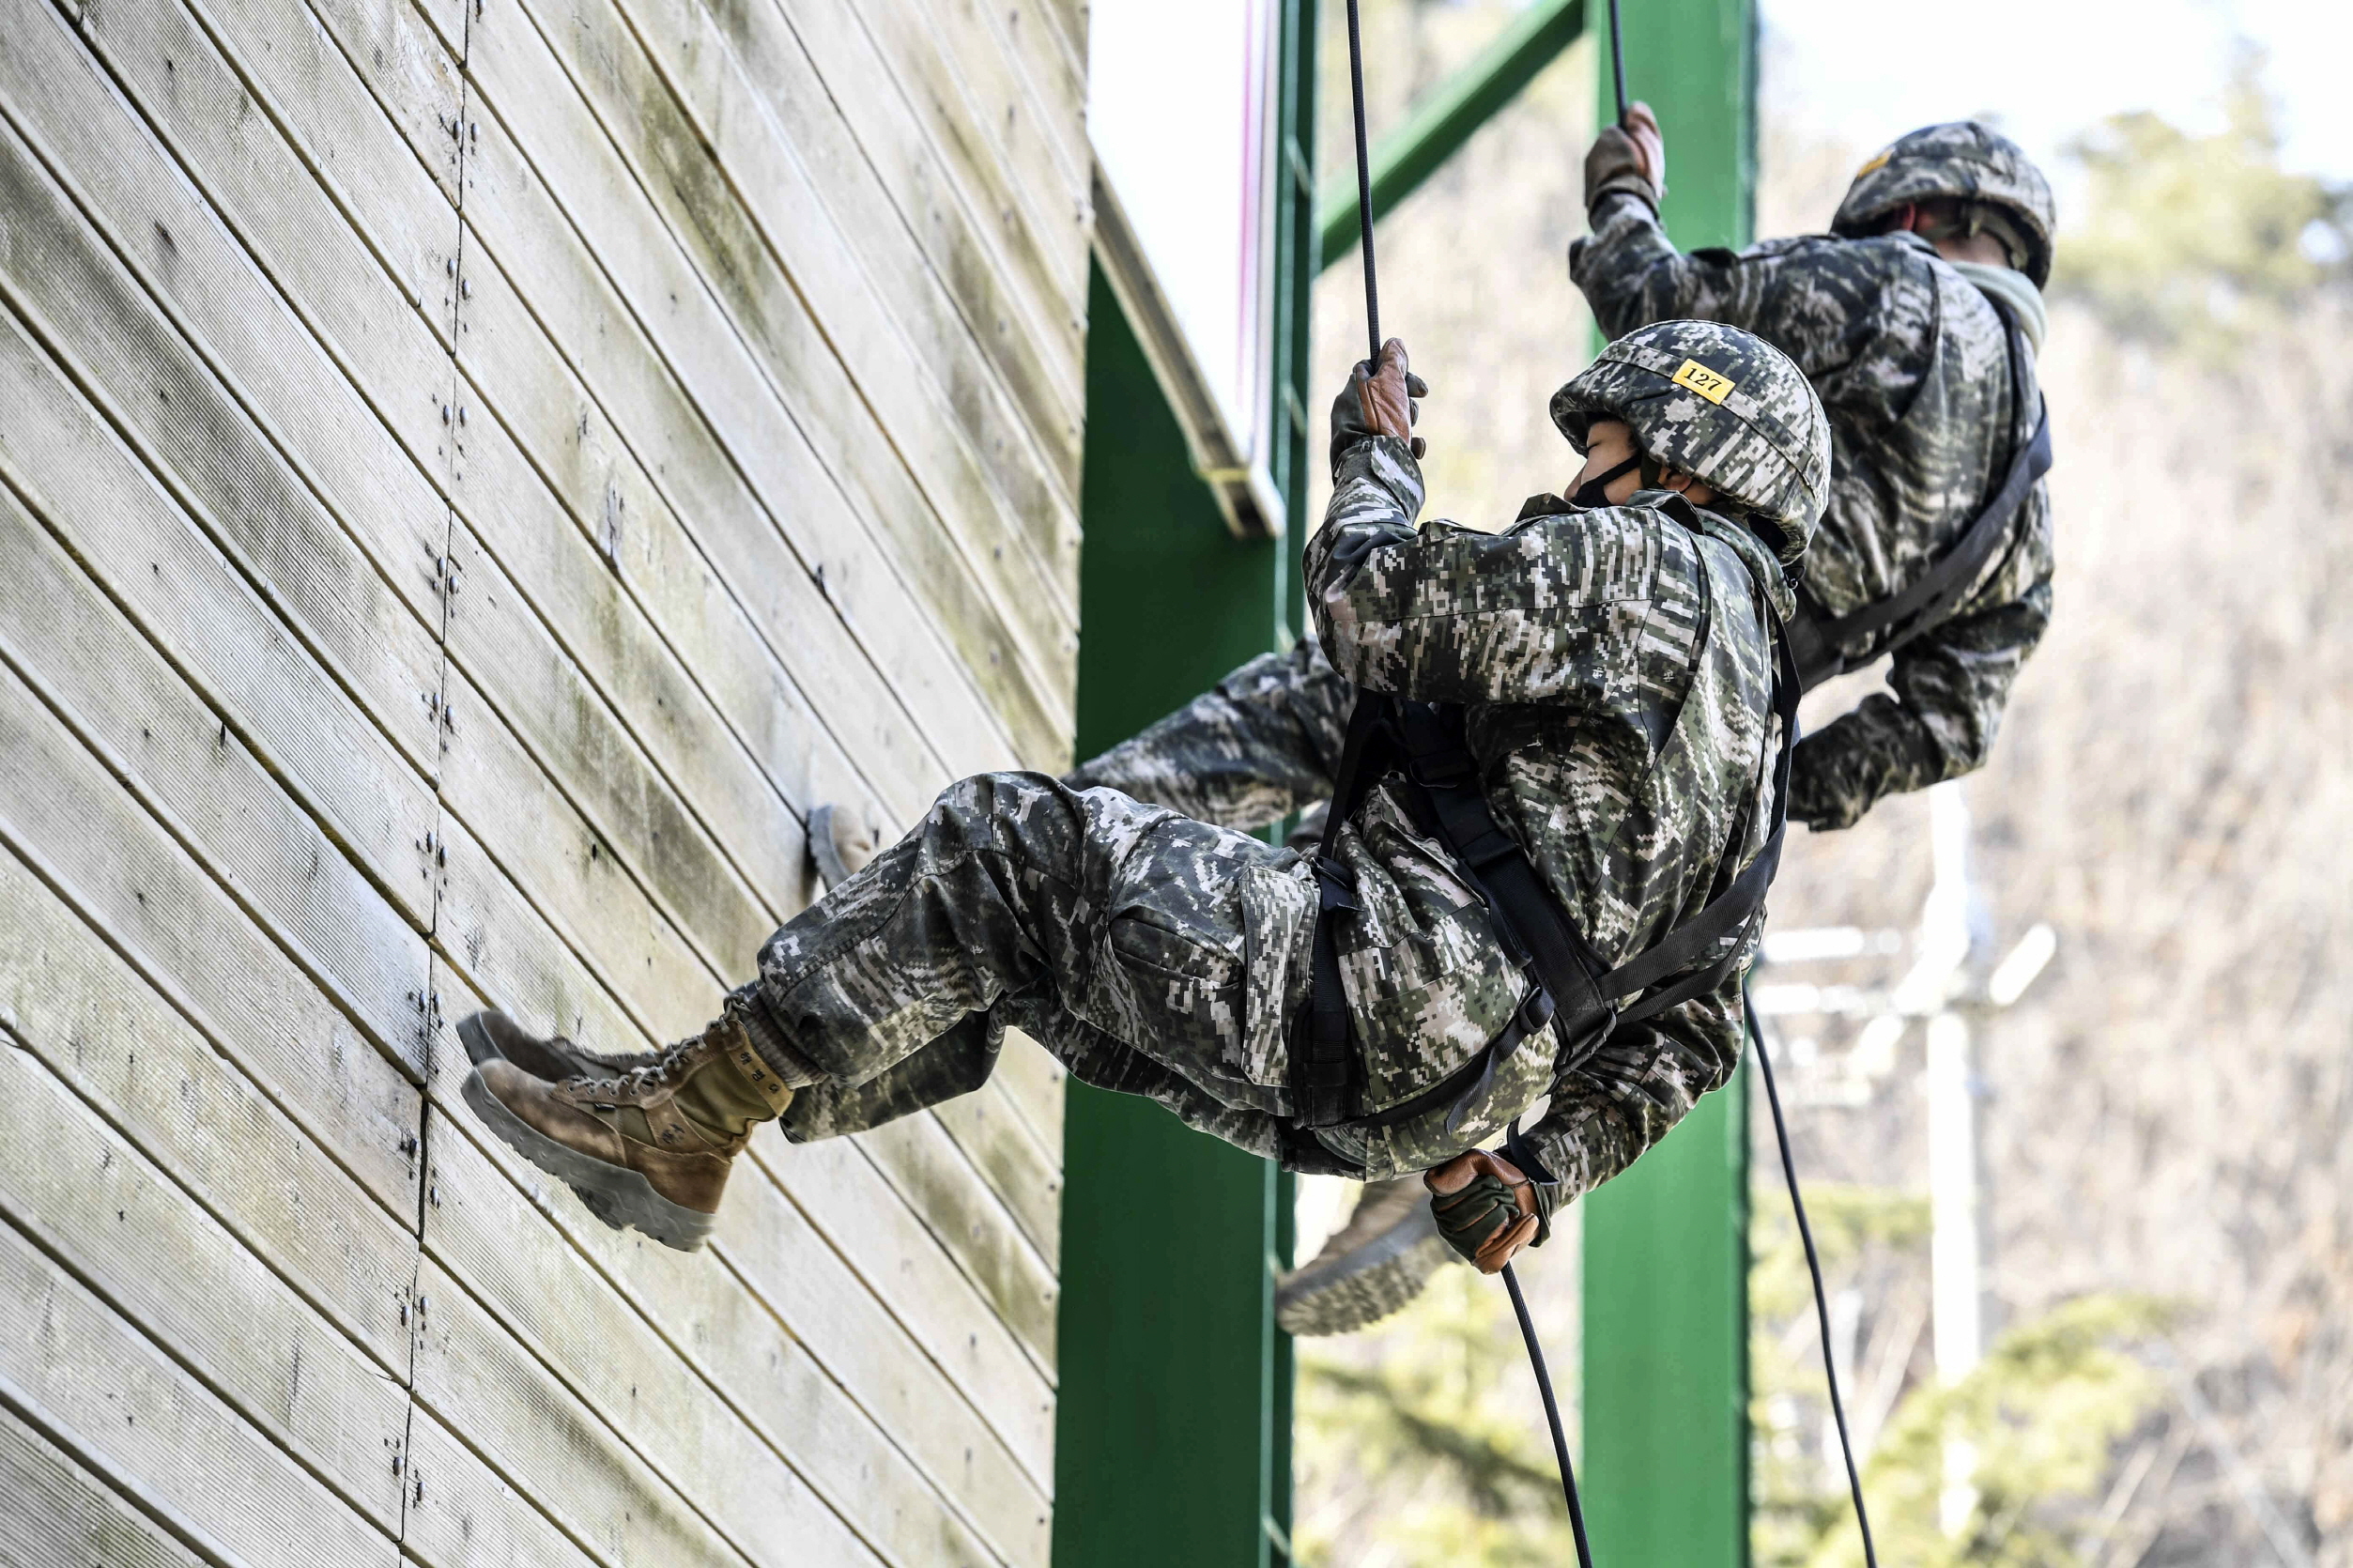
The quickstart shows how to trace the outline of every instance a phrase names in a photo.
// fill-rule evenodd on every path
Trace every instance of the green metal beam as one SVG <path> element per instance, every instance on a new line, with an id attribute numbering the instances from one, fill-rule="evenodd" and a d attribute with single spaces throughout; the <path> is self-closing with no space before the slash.
<path id="1" fill-rule="evenodd" d="M 1371 153 L 1371 198 L 1376 221 L 1388 214 L 1585 31 L 1586 0 L 1536 0 L 1476 60 L 1454 74 L 1415 110 L 1405 125 L 1382 139 Z M 1334 179 L 1319 203 L 1316 221 L 1321 234 L 1320 265 L 1325 268 L 1352 252 L 1358 241 L 1360 223 L 1356 184 L 1352 173 L 1346 179 Z"/>
<path id="2" fill-rule="evenodd" d="M 1584 1371 L 1582 1410 L 1587 1514 L 1597 1560 L 1698 1568 L 1744 1568 L 1748 1561 L 1748 1452 L 1746 1335 L 1747 1068 L 1724 1090 L 1707 1097 L 1654 1150 L 1584 1203 Z M 1744 246 L 1751 238 L 1756 68 L 1754 0 L 1640 0 L 1622 8 L 1629 92 L 1656 109 L 1670 149 L 1672 178 L 1662 215 L 1670 238 L 1683 249 Z M 1598 61 L 1598 105 L 1611 104 L 1607 51 Z"/>

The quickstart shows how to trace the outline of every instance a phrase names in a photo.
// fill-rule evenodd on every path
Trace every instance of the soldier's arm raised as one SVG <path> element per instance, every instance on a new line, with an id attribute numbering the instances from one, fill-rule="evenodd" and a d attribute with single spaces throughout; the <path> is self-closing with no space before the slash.
<path id="1" fill-rule="evenodd" d="M 1210 690 L 1129 740 L 1075 768 L 1063 780 L 1075 789 L 1104 786 L 1219 825 L 1251 832 L 1330 796 L 1341 751 L 1352 691 L 1310 638 L 1287 653 L 1260 655 L 1229 674 Z"/>
<path id="2" fill-rule="evenodd" d="M 1575 709 L 1641 675 L 1642 629 L 1659 615 L 1686 624 L 1699 608 L 1687 554 L 1661 547 L 1660 530 L 1674 528 L 1652 509 L 1607 509 L 1540 518 L 1497 535 L 1441 522 L 1413 526 L 1423 497 L 1420 472 L 1403 443 L 1390 436 L 1361 437 L 1341 453 L 1330 508 L 1306 556 L 1307 592 L 1326 653 L 1342 676 L 1368 689 L 1430 701 L 1551 703 Z"/>
<path id="3" fill-rule="evenodd" d="M 2036 509 L 2021 545 L 1964 611 L 1903 646 L 1890 661 L 1887 694 L 1878 693 L 1799 743 L 1792 761 L 1790 815 L 1814 830 L 1851 827 L 1884 795 L 1917 790 L 1973 771 L 1983 764 L 1992 746 L 2012 684 L 2048 626 L 2052 606 L 2052 560 L 2047 500 L 2038 495 L 2027 503 Z"/>

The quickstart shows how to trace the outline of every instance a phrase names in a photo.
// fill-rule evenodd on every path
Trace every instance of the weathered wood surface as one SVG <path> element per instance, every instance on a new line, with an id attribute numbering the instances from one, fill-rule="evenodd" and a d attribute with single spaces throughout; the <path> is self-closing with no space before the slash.
<path id="1" fill-rule="evenodd" d="M 688 1257 L 608 1229 L 471 1121 L 454 1022 L 484 999 L 607 1049 L 643 1049 L 699 1026 L 770 930 L 817 895 L 804 822 L 824 802 L 895 832 L 962 773 L 1068 761 L 1074 684 L 1087 226 L 1081 0 L 0 0 L 0 1559 L 29 1563 L 887 1564 L 894 1568 L 1048 1568 L 1063 1073 L 1020 1038 L 984 1090 L 862 1139 L 802 1147 L 761 1134 L 705 1253 Z"/>

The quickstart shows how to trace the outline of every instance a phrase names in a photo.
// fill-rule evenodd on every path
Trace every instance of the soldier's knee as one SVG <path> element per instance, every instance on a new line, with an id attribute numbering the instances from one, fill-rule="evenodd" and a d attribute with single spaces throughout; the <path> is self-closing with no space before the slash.
<path id="1" fill-rule="evenodd" d="M 924 822 L 925 842 L 936 853 L 972 847 L 1003 847 L 1012 840 L 1066 831 L 1075 825 L 1071 793 L 1043 774 L 1007 771 L 970 776 L 951 783 L 938 795 Z"/>

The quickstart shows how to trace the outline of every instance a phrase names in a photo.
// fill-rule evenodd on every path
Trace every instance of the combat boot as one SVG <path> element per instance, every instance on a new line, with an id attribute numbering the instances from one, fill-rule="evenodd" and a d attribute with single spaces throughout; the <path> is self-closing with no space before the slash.
<path id="1" fill-rule="evenodd" d="M 1346 1226 L 1331 1237 L 1312 1261 L 1279 1279 L 1275 1299 L 1278 1325 L 1296 1337 L 1329 1335 L 1356 1331 L 1401 1309 L 1419 1295 L 1434 1273 L 1454 1256 L 1438 1228 L 1425 1186 L 1418 1176 L 1367 1184 Z"/>
<path id="2" fill-rule="evenodd" d="M 459 1024 L 474 1066 L 464 1085 L 464 1099 L 494 1133 L 535 1166 L 571 1185 L 599 1218 L 613 1225 L 635 1228 L 675 1249 L 695 1251 L 707 1238 L 735 1155 L 745 1146 L 754 1127 L 783 1113 L 793 1091 L 761 1057 L 744 1023 L 747 998 L 738 994 L 712 1025 L 621 1072 L 544 1076 L 522 1064 L 562 1067 L 578 1048 L 566 1041 L 534 1040 L 500 1013 L 476 1014 Z"/>

